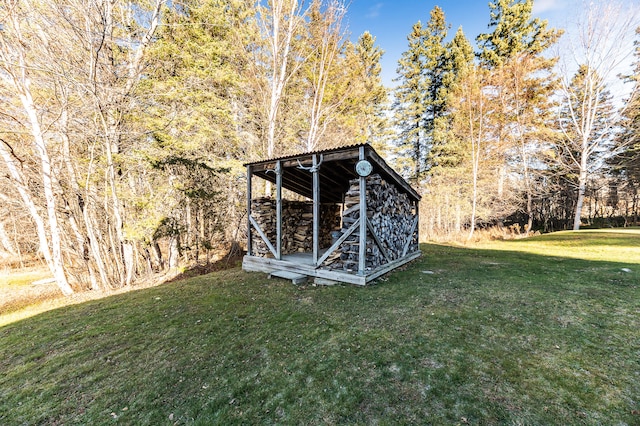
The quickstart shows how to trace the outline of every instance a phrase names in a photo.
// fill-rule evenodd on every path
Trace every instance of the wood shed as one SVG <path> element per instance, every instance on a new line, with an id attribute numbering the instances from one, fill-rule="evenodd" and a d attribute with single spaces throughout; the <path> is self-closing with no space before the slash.
<path id="1" fill-rule="evenodd" d="M 362 144 L 271 159 L 245 164 L 247 171 L 247 253 L 243 259 L 243 270 L 262 272 L 300 282 L 312 277 L 317 284 L 331 284 L 337 282 L 365 285 L 376 278 L 420 256 L 418 228 L 420 195 L 367 144 Z M 254 197 L 252 182 L 255 176 L 275 184 L 275 197 Z M 283 188 L 296 194 L 296 200 L 283 199 Z"/>

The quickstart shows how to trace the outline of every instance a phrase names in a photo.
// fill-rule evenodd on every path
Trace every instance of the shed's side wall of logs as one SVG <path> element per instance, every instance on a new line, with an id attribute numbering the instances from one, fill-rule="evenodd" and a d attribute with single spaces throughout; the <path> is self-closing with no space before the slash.
<path id="1" fill-rule="evenodd" d="M 416 205 L 405 193 L 399 192 L 396 186 L 384 180 L 377 174 L 367 177 L 367 217 L 391 261 L 401 258 L 408 238 L 412 239 L 406 253 L 412 253 L 418 251 L 418 231 L 412 229 L 417 213 Z M 337 254 L 329 257 L 323 266 L 329 269 L 352 272 L 358 271 L 359 237 L 359 230 L 355 230 L 341 245 Z M 350 180 L 350 188 L 345 195 L 345 207 L 342 217 L 342 234 L 360 217 L 359 202 L 360 198 L 359 179 Z M 372 270 L 388 262 L 372 236 L 367 231 L 366 270 Z"/>
<path id="2" fill-rule="evenodd" d="M 313 202 L 282 200 L 282 254 L 289 254 L 299 252 L 311 252 L 313 248 Z M 270 197 L 264 197 L 251 200 L 252 215 L 272 244 L 276 247 L 276 225 L 277 221 L 276 200 Z M 340 228 L 340 205 L 330 204 L 321 204 L 319 230 L 320 248 L 326 248 L 330 246 L 332 241 L 331 233 Z M 255 256 L 264 257 L 270 257 L 271 253 L 267 246 L 257 233 L 252 233 L 252 243 Z"/>

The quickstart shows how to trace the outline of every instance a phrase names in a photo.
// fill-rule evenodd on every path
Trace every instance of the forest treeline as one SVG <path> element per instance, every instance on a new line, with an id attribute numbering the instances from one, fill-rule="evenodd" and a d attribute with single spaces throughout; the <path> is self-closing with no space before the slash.
<path id="1" fill-rule="evenodd" d="M 496 0 L 487 7 L 488 32 L 475 37 L 475 47 L 460 28 L 452 35 L 443 10 L 435 6 L 424 26 L 420 21 L 406 30 L 408 45 L 398 64 L 395 89 L 386 88 L 381 79 L 382 50 L 370 32 L 354 37 L 346 26 L 347 3 L 340 0 L 189 0 L 181 1 L 151 0 L 6 0 L 0 7 L 0 257 L 37 253 L 45 260 L 64 294 L 85 289 L 110 289 L 125 286 L 153 273 L 208 259 L 218 249 L 244 243 L 246 218 L 246 162 L 301 152 L 369 142 L 422 193 L 421 224 L 423 238 L 471 235 L 477 227 L 510 227 L 521 232 L 574 228 L 595 222 L 626 225 L 638 223 L 639 154 L 637 77 L 640 72 L 638 48 L 630 43 L 639 24 L 624 5 L 585 6 L 585 21 L 575 35 L 570 64 L 555 49 L 567 34 L 532 16 L 533 0 Z M 614 78 L 633 88 L 622 97 L 611 91 Z M 618 77 L 620 66 L 636 61 L 634 70 Z"/>

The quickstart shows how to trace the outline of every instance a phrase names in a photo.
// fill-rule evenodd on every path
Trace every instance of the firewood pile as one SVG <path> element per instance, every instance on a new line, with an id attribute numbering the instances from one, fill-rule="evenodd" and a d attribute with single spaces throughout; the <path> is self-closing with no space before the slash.
<path id="1" fill-rule="evenodd" d="M 418 249 L 417 233 L 414 229 L 413 235 L 409 236 L 412 231 L 417 212 L 407 194 L 399 192 L 395 185 L 387 182 L 377 174 L 367 177 L 367 216 L 373 229 L 391 261 L 402 257 L 408 238 L 412 238 L 406 253 L 412 253 Z M 358 270 L 359 248 L 359 227 L 341 244 L 337 252 L 326 260 L 324 266 L 329 269 L 351 272 Z M 342 215 L 342 230 L 343 234 L 356 222 L 360 215 L 359 203 L 360 199 L 359 179 L 350 180 L 350 187 L 345 196 L 345 209 Z M 365 266 L 366 270 L 372 270 L 386 263 L 387 259 L 368 230 L 366 242 L 366 259 Z"/>
<path id="2" fill-rule="evenodd" d="M 282 200 L 282 254 L 289 254 L 299 252 L 311 252 L 313 248 L 313 202 Z M 276 229 L 277 221 L 276 200 L 268 196 L 252 200 L 252 215 L 273 246 L 276 247 Z M 340 227 L 340 206 L 333 204 L 320 204 L 319 240 L 321 248 L 329 247 L 332 241 L 331 232 Z M 272 255 L 269 249 L 257 232 L 252 232 L 253 255 L 263 257 L 271 257 Z"/>

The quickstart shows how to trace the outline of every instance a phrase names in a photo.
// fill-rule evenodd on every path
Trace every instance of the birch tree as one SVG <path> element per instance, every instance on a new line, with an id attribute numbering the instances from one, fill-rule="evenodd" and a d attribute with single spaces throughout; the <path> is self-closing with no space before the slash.
<path id="1" fill-rule="evenodd" d="M 146 50 L 159 23 L 162 0 L 133 3 L 121 3 L 107 0 L 87 2 L 25 1 L 6 2 L 1 10 L 3 26 L 0 32 L 0 71 L 3 109 L 10 112 L 0 120 L 4 137 L 0 147 L 0 155 L 24 206 L 36 225 L 41 250 L 62 293 L 74 292 L 69 277 L 77 284 L 106 288 L 131 284 L 135 271 L 133 242 L 125 234 L 126 215 L 121 197 L 128 170 L 124 160 L 131 140 L 125 137 L 132 129 L 126 129 L 127 118 L 135 104 L 135 90 L 144 69 Z M 25 167 L 28 161 L 38 168 Z"/>
<path id="2" fill-rule="evenodd" d="M 597 3 L 592 2 L 583 6 L 584 14 L 580 16 L 575 37 L 568 39 L 566 59 L 560 63 L 562 78 L 562 115 L 559 120 L 563 136 L 561 144 L 564 152 L 575 154 L 567 156 L 559 156 L 558 159 L 565 170 L 575 170 L 577 174 L 576 202 L 573 221 L 573 229 L 579 229 L 588 180 L 590 175 L 602 167 L 606 158 L 614 154 L 611 149 L 618 130 L 616 126 L 625 108 L 612 108 L 608 102 L 603 102 L 619 74 L 631 64 L 633 52 L 632 43 L 635 29 L 638 22 L 637 6 L 615 2 Z M 607 126 L 600 126 L 604 121 Z"/>
<path id="3" fill-rule="evenodd" d="M 304 0 L 268 0 L 265 6 L 258 6 L 258 21 L 262 34 L 264 46 L 255 50 L 258 57 L 254 58 L 257 68 L 255 76 L 264 86 L 260 89 L 266 114 L 264 126 L 266 130 L 265 141 L 265 153 L 268 158 L 272 158 L 277 151 L 278 133 L 280 129 L 280 116 L 288 85 L 299 70 L 304 58 L 300 58 L 300 52 L 296 47 L 297 40 L 302 34 L 304 26 Z"/>
<path id="4" fill-rule="evenodd" d="M 308 19 L 308 32 L 305 49 L 305 62 L 303 66 L 304 72 L 308 86 L 308 127 L 305 145 L 306 151 L 314 151 L 319 145 L 322 137 L 331 123 L 336 120 L 337 116 L 343 109 L 348 94 L 345 90 L 346 82 L 336 78 L 339 65 L 343 58 L 346 34 L 342 22 L 347 9 L 339 0 L 331 0 L 324 6 L 322 0 L 313 0 L 307 13 Z"/>

